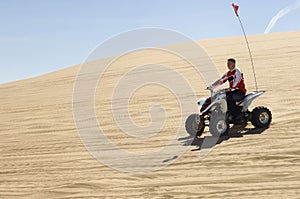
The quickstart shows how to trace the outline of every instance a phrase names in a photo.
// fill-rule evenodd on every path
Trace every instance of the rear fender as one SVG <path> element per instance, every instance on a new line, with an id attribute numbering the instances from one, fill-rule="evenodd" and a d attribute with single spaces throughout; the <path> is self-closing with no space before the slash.
<path id="1" fill-rule="evenodd" d="M 248 94 L 242 101 L 237 104 L 238 106 L 242 106 L 242 111 L 245 112 L 247 111 L 249 107 L 253 100 L 265 93 L 267 91 L 261 90 L 263 91 L 259 91 Z"/>

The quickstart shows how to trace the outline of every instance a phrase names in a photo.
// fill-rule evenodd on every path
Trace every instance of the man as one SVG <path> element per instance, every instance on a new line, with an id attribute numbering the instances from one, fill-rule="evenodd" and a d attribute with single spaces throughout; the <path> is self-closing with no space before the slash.
<path id="1" fill-rule="evenodd" d="M 243 75 L 239 68 L 236 67 L 236 60 L 232 58 L 231 58 L 227 60 L 227 66 L 229 70 L 229 71 L 224 74 L 221 78 L 211 85 L 214 87 L 223 84 L 227 81 L 229 81 L 230 86 L 229 91 L 226 92 L 228 108 L 231 113 L 233 116 L 233 120 L 237 123 L 243 123 L 243 116 L 240 109 L 239 108 L 236 104 L 236 103 L 244 98 L 247 90 L 246 91 Z"/>

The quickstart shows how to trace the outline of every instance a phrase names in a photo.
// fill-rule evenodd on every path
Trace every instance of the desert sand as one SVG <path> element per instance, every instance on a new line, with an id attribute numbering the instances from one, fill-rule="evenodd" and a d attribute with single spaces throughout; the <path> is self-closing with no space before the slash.
<path id="1" fill-rule="evenodd" d="M 244 128 L 232 129 L 228 136 L 220 138 L 218 143 L 205 158 L 199 158 L 201 140 L 195 141 L 182 156 L 178 157 L 169 165 L 156 171 L 143 173 L 122 172 L 103 164 L 94 158 L 86 149 L 77 132 L 72 110 L 72 104 L 74 84 L 81 65 L 75 66 L 37 77 L 0 85 L 0 170 L 0 198 L 300 198 L 300 132 L 299 128 L 300 124 L 300 83 L 299 79 L 300 69 L 300 31 L 248 36 L 253 55 L 259 89 L 268 91 L 255 101 L 250 108 L 260 105 L 266 106 L 272 111 L 273 119 L 270 128 L 263 131 L 255 128 L 250 124 Z M 178 103 L 170 91 L 158 85 L 154 85 L 137 90 L 129 101 L 129 112 L 136 124 L 142 126 L 149 124 L 149 103 L 160 102 L 168 114 L 162 131 L 146 140 L 138 139 L 119 130 L 112 116 L 110 102 L 112 91 L 120 76 L 142 61 L 157 62 L 172 66 L 186 77 L 195 90 L 196 98 L 206 97 L 210 94 L 205 89 L 206 85 L 200 76 L 195 76 L 193 70 L 164 52 L 139 51 L 123 57 L 118 64 L 112 66 L 101 79 L 96 94 L 96 115 L 108 138 L 121 149 L 134 153 L 145 153 L 162 148 L 174 134 L 175 128 L 178 123 Z M 244 74 L 248 90 L 253 92 L 255 85 L 248 53 L 243 36 L 198 41 L 212 59 L 220 74 L 226 71 L 226 58 L 235 57 Z M 203 136 L 211 136 L 207 130 Z"/>

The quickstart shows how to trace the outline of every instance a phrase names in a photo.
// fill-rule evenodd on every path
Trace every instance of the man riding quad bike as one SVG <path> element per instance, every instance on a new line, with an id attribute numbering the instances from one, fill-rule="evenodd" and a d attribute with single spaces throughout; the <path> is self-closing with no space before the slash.
<path id="1" fill-rule="evenodd" d="M 229 130 L 229 124 L 241 124 L 250 121 L 256 128 L 268 128 L 272 119 L 271 111 L 265 107 L 255 107 L 251 113 L 248 109 L 249 106 L 253 100 L 264 93 L 266 91 L 257 91 L 246 94 L 246 90 L 243 75 L 239 69 L 235 65 L 236 61 L 230 57 L 227 62 L 228 71 L 218 80 L 206 89 L 211 90 L 211 97 L 205 99 L 201 99 L 197 102 L 200 107 L 200 114 L 193 114 L 188 117 L 185 125 L 187 132 L 191 135 L 201 136 L 204 130 L 205 126 L 209 126 L 209 130 L 213 136 L 218 136 L 227 134 Z M 230 87 L 227 89 L 223 89 L 216 91 L 215 90 L 218 86 L 223 84 L 228 80 Z"/>

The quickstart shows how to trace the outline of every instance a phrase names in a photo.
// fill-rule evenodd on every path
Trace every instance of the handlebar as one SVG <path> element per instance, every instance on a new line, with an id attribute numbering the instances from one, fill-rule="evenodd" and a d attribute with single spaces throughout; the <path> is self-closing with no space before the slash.
<path id="1" fill-rule="evenodd" d="M 214 92 L 214 90 L 216 87 L 210 86 L 205 89 L 208 90 L 209 90 L 212 96 L 213 94 L 214 93 L 219 93 L 232 91 L 234 89 L 229 88 L 221 89 L 217 91 Z"/>

